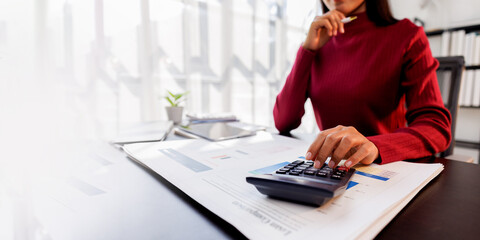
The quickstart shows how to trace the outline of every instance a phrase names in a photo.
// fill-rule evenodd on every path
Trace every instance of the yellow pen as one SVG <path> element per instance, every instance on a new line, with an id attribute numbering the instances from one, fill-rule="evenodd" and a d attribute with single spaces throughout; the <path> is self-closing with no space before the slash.
<path id="1" fill-rule="evenodd" d="M 356 19 L 358 17 L 356 16 L 350 16 L 352 17 L 348 17 L 341 20 L 342 23 L 348 23 Z"/>

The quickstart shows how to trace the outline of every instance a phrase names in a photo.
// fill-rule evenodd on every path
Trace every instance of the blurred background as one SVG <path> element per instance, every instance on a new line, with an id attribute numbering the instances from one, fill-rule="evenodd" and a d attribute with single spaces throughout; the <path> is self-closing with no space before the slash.
<path id="1" fill-rule="evenodd" d="M 213 112 L 232 112 L 245 122 L 273 126 L 272 111 L 275 99 L 290 70 L 297 51 L 314 16 L 321 13 L 318 0 L 149 0 L 128 1 L 96 0 L 81 1 L 69 0 L 3 0 L 0 6 L 0 59 L 2 119 L 8 118 L 23 127 L 45 120 L 41 125 L 44 130 L 50 125 L 68 132 L 59 133 L 71 137 L 83 137 L 107 139 L 115 135 L 121 126 L 128 123 L 141 121 L 166 120 L 165 107 L 168 103 L 163 99 L 168 89 L 174 92 L 190 91 L 185 105 L 186 112 L 196 113 Z M 479 8 L 476 1 L 463 0 L 454 2 L 445 0 L 430 0 L 391 1 L 392 9 L 396 18 L 422 19 L 426 30 L 449 27 L 478 19 L 474 10 Z M 316 128 L 310 108 L 306 106 L 307 112 L 300 131 L 312 131 Z"/>

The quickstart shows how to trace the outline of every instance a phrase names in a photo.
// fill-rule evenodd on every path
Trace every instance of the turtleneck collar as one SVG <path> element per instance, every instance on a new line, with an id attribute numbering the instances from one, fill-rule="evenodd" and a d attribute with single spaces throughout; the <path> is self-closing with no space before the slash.
<path id="1" fill-rule="evenodd" d="M 352 14 L 351 17 L 355 16 L 358 18 L 351 22 L 344 24 L 345 32 L 347 35 L 349 32 L 353 32 L 365 30 L 369 28 L 375 27 L 375 23 L 370 20 L 367 15 L 366 11 L 358 14 Z"/>

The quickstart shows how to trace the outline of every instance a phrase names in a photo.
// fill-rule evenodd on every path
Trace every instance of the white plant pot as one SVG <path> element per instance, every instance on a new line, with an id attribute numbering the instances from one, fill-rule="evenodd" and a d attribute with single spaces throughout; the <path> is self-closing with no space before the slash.
<path id="1" fill-rule="evenodd" d="M 173 121 L 174 124 L 178 124 L 181 123 L 182 119 L 182 117 L 183 107 L 166 107 L 166 109 L 168 117 L 169 120 Z"/>

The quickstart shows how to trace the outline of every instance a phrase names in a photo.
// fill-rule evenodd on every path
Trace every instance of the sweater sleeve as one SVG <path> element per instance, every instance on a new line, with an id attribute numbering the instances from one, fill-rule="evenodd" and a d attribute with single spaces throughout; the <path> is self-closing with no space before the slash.
<path id="1" fill-rule="evenodd" d="M 371 136 L 367 138 L 377 146 L 382 163 L 387 163 L 391 162 L 424 157 L 443 151 L 448 147 L 451 140 L 451 116 L 448 110 L 444 106 L 437 81 L 436 70 L 438 66 L 438 62 L 432 55 L 429 47 L 428 40 L 422 28 L 416 28 L 416 31 L 408 45 L 405 52 L 403 62 L 403 74 L 401 84 L 401 88 L 404 90 L 407 110 L 406 115 L 408 127 L 399 128 L 393 133 Z"/>
<path id="2" fill-rule="evenodd" d="M 284 87 L 278 95 L 274 107 L 273 114 L 276 127 L 280 133 L 286 133 L 298 127 L 301 123 L 301 119 L 305 112 L 304 107 L 305 102 L 308 97 L 307 91 L 310 77 L 310 70 L 315 56 L 314 52 L 305 49 L 301 46 L 297 53 L 296 59 L 292 69 L 286 80 Z"/>

